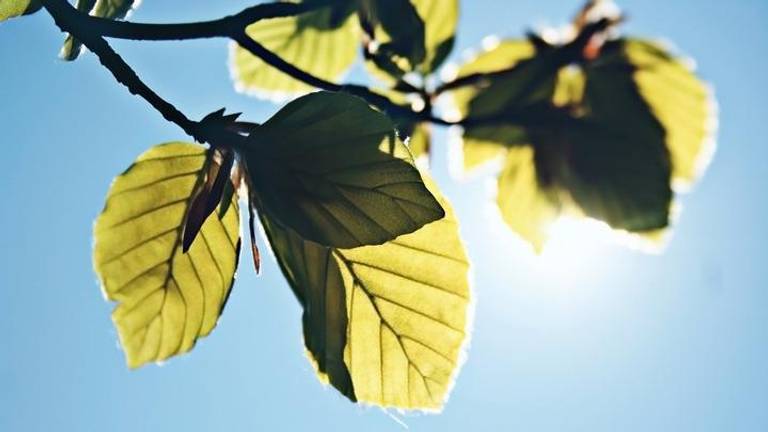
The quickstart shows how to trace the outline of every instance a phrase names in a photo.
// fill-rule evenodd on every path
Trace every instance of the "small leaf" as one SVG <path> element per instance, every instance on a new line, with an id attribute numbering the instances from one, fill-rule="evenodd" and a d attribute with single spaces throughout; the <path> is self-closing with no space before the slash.
<path id="1" fill-rule="evenodd" d="M 112 315 L 129 367 L 133 368 L 189 351 L 198 339 L 209 334 L 215 326 L 233 284 L 240 244 L 238 211 L 230 211 L 222 218 L 214 214 L 205 221 L 196 240 L 186 255 L 182 251 L 182 231 L 186 214 L 194 196 L 195 189 L 201 186 L 205 178 L 206 151 L 202 146 L 184 143 L 170 143 L 154 147 L 145 153 L 125 172 L 116 178 L 109 192 L 105 208 L 95 223 L 94 265 L 106 297 L 118 303 Z M 237 210 L 237 203 L 234 199 L 231 205 Z"/>
<path id="2" fill-rule="evenodd" d="M 249 26 L 246 31 L 250 37 L 288 62 L 318 77 L 332 81 L 337 80 L 354 62 L 358 56 L 359 26 L 350 1 L 341 1 L 334 5 L 294 17 L 277 18 L 259 21 Z M 267 64 L 244 49 L 233 44 L 230 53 L 230 69 L 237 89 L 261 97 L 269 99 L 282 100 L 312 91 L 312 87 L 289 76 Z"/>
<path id="3" fill-rule="evenodd" d="M 107 19 L 111 19 L 120 20 L 125 18 L 133 8 L 137 7 L 141 0 L 77 0 L 76 6 L 78 10 L 86 14 Z M 68 34 L 59 55 L 63 60 L 72 61 L 78 57 L 82 49 L 82 44 L 78 41 Z"/>
<path id="4" fill-rule="evenodd" d="M 448 203 L 440 196 L 439 201 L 448 210 L 445 218 L 382 245 L 348 249 L 327 248 L 303 239 L 291 230 L 283 228 L 266 213 L 260 215 L 275 256 L 304 310 L 303 321 L 305 343 L 321 379 L 329 382 L 351 400 L 388 407 L 437 410 L 444 404 L 458 370 L 463 345 L 467 339 L 470 296 L 468 277 L 469 265 L 459 235 L 458 225 Z M 439 197 L 435 184 L 427 179 L 430 190 Z"/>
<path id="5" fill-rule="evenodd" d="M 203 224 L 210 214 L 214 212 L 222 200 L 223 194 L 227 184 L 231 184 L 230 176 L 234 162 L 234 153 L 230 150 L 209 149 L 207 174 L 202 186 L 198 191 L 188 211 L 183 234 L 182 251 L 186 253 L 194 240 Z M 225 201 L 221 208 L 228 206 Z"/>
<path id="6" fill-rule="evenodd" d="M 261 208 L 282 225 L 292 229 L 305 238 L 327 246 L 350 247 L 383 243 L 403 234 L 411 233 L 427 223 L 443 218 L 444 211 L 426 187 L 405 146 L 396 136 L 392 122 L 383 114 L 370 108 L 362 99 L 342 93 L 319 92 L 294 100 L 249 136 L 251 145 L 243 154 Z"/>
<path id="7" fill-rule="evenodd" d="M 380 44 L 379 49 L 389 57 L 394 56 L 404 58 L 413 69 L 423 61 L 426 55 L 425 44 L 425 24 L 410 0 L 376 0 L 365 3 L 373 6 L 372 10 L 366 11 L 372 21 L 381 26 L 377 33 L 384 32 L 385 36 L 376 35 L 376 39 Z"/>
<path id="8" fill-rule="evenodd" d="M 37 12 L 42 6 L 38 0 L 0 0 L 0 22 L 7 20 L 7 19 L 30 14 Z"/>
<path id="9" fill-rule="evenodd" d="M 376 52 L 370 55 L 371 64 L 367 64 L 371 73 L 385 82 L 399 78 L 409 72 L 418 72 L 424 75 L 429 75 L 441 65 L 450 53 L 454 45 L 459 9 L 458 0 L 398 0 L 394 6 L 388 0 L 371 0 L 366 2 L 371 14 L 376 15 L 372 18 L 381 24 L 376 30 L 376 41 L 379 46 Z"/>

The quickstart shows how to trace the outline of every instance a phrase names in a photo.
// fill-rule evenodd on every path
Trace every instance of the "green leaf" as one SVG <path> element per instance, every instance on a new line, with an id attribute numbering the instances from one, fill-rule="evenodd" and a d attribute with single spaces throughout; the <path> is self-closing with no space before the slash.
<path id="1" fill-rule="evenodd" d="M 506 158 L 499 182 L 499 204 L 506 222 L 539 251 L 545 241 L 547 225 L 561 213 L 578 214 L 604 221 L 613 228 L 656 237 L 668 226 L 672 199 L 671 180 L 689 180 L 707 154 L 704 144 L 711 135 L 712 107 L 706 89 L 681 61 L 647 43 L 620 39 L 607 42 L 594 60 L 584 59 L 580 65 L 560 66 L 564 54 L 556 47 L 537 50 L 532 42 L 508 41 L 474 59 L 459 70 L 459 77 L 470 77 L 478 73 L 487 75 L 472 80 L 473 84 L 456 90 L 453 98 L 458 114 L 471 118 L 496 117 L 502 121 L 466 127 L 463 135 L 464 165 L 468 169 L 490 160 Z M 522 168 L 527 157 L 533 167 Z"/>
<path id="2" fill-rule="evenodd" d="M 246 31 L 250 37 L 289 63 L 318 77 L 331 81 L 335 81 L 348 70 L 357 58 L 359 39 L 359 25 L 349 1 L 344 1 L 332 7 L 327 7 L 295 17 L 277 18 L 259 21 L 249 26 Z M 312 87 L 291 77 L 267 64 L 244 49 L 233 44 L 230 54 L 230 68 L 237 90 L 265 98 L 281 100 L 309 92 Z"/>
<path id="3" fill-rule="evenodd" d="M 300 98 L 290 103 L 250 135 L 251 147 L 244 152 L 247 168 L 261 208 L 283 226 L 292 229 L 304 238 L 327 246 L 350 247 L 383 243 L 403 234 L 411 233 L 427 223 L 443 218 L 444 211 L 426 187 L 406 147 L 396 136 L 392 122 L 383 114 L 370 108 L 362 99 L 342 93 L 317 92 Z"/>
<path id="4" fill-rule="evenodd" d="M 376 39 L 380 43 L 379 50 L 389 57 L 396 56 L 405 60 L 412 70 L 423 61 L 426 55 L 425 42 L 425 23 L 410 0 L 375 0 L 364 4 L 374 5 L 373 10 L 367 11 L 373 21 L 380 26 L 376 33 L 384 32 L 384 35 L 376 34 Z"/>
<path id="5" fill-rule="evenodd" d="M 0 0 L 0 22 L 1 22 L 14 17 L 31 14 L 38 11 L 42 6 L 38 0 Z"/>
<path id="6" fill-rule="evenodd" d="M 302 238 L 293 231 L 283 228 L 266 213 L 261 213 L 262 222 L 277 260 L 304 310 L 303 323 L 305 344 L 322 381 L 328 381 L 351 400 L 382 406 L 409 409 L 440 409 L 447 397 L 460 364 L 462 349 L 467 338 L 470 301 L 468 274 L 469 265 L 459 235 L 458 225 L 448 203 L 439 194 L 433 182 L 426 181 L 447 211 L 445 218 L 382 245 L 348 249 L 327 248 Z"/>
<path id="7" fill-rule="evenodd" d="M 506 147 L 524 144 L 528 142 L 525 132 L 520 126 L 499 124 L 490 126 L 480 125 L 465 128 L 461 147 L 463 164 L 466 171 L 471 171 L 489 162 L 503 157 Z M 469 116 L 494 115 L 494 110 L 483 110 L 482 105 L 487 104 L 497 110 L 509 100 L 511 92 L 519 91 L 520 86 L 514 83 L 517 75 L 510 77 L 498 76 L 499 83 L 494 85 L 496 78 L 477 81 L 474 85 L 461 87 L 451 92 L 454 109 L 457 115 L 463 117 Z M 478 55 L 459 68 L 456 79 L 461 79 L 478 74 L 492 74 L 507 70 L 520 63 L 528 60 L 535 55 L 535 46 L 526 40 L 506 40 Z M 492 86 L 493 90 L 486 90 Z"/>
<path id="8" fill-rule="evenodd" d="M 541 252 L 547 239 L 547 227 L 556 220 L 560 213 L 560 203 L 558 199 L 556 190 L 540 183 L 535 164 L 535 156 L 533 148 L 529 146 L 511 147 L 506 153 L 505 164 L 498 178 L 498 190 L 497 203 L 503 219 L 511 229 L 532 245 L 537 253 Z"/>
<path id="9" fill-rule="evenodd" d="M 439 68 L 453 49 L 459 14 L 459 0 L 412 0 L 418 12 L 425 24 L 425 43 L 426 53 L 425 60 L 420 64 L 419 71 L 425 75 L 431 74 Z"/>
<path id="10" fill-rule="evenodd" d="M 689 186 L 702 174 L 714 153 L 715 145 L 714 137 L 717 127 L 717 108 L 711 91 L 708 86 L 697 77 L 689 61 L 673 55 L 660 44 L 636 39 L 624 39 L 606 47 L 606 56 L 617 62 L 629 62 L 633 68 L 613 70 L 617 73 L 631 73 L 641 95 L 665 130 L 667 147 L 671 155 L 673 175 L 676 185 Z"/>
<path id="11" fill-rule="evenodd" d="M 429 75 L 441 65 L 450 53 L 454 45 L 456 26 L 458 21 L 459 7 L 458 0 L 398 0 L 394 6 L 387 0 L 367 1 L 367 4 L 376 6 L 372 12 L 381 24 L 376 30 L 376 41 L 381 45 L 376 54 L 372 55 L 369 70 L 384 82 L 399 78 L 407 72 L 418 72 L 424 75 Z"/>
<path id="12" fill-rule="evenodd" d="M 422 159 L 428 161 L 430 156 L 431 146 L 431 136 L 430 125 L 423 123 L 419 123 L 414 125 L 410 125 L 405 131 L 408 137 L 407 145 L 414 160 L 418 160 Z"/>
<path id="13" fill-rule="evenodd" d="M 94 267 L 99 276 L 106 299 L 119 302 L 112 315 L 129 367 L 134 368 L 149 362 L 160 361 L 191 350 L 198 339 L 207 335 L 214 329 L 232 287 L 240 247 L 238 207 L 234 197 L 228 212 L 221 217 L 217 212 L 208 217 L 187 254 L 182 253 L 182 233 L 186 214 L 197 190 L 202 186 L 207 170 L 205 149 L 198 145 L 183 143 L 169 143 L 154 147 L 139 157 L 129 169 L 116 178 L 110 189 L 105 208 L 95 223 Z"/>
<path id="14" fill-rule="evenodd" d="M 76 6 L 79 11 L 97 17 L 117 20 L 124 19 L 134 7 L 138 6 L 141 0 L 77 0 Z M 63 46 L 59 55 L 63 60 L 72 61 L 78 57 L 82 49 L 82 44 L 70 35 L 67 35 Z"/>

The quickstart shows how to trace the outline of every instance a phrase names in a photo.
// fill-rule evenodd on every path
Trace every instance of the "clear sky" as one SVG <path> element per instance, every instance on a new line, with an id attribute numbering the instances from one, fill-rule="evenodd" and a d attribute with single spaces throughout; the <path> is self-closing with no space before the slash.
<path id="1" fill-rule="evenodd" d="M 547 258 L 537 259 L 492 217 L 487 180 L 457 182 L 448 174 L 445 133 L 435 136 L 437 180 L 456 205 L 474 267 L 477 310 L 469 356 L 443 414 L 400 416 L 412 430 L 627 431 L 768 431 L 768 269 L 766 262 L 768 187 L 768 3 L 763 0 L 620 1 L 631 19 L 627 30 L 633 34 L 667 38 L 697 60 L 702 75 L 716 87 L 721 113 L 718 151 L 706 177 L 683 199 L 684 211 L 665 255 L 646 255 L 604 242 L 559 241 Z M 403 430 L 397 422 L 381 410 L 356 406 L 318 382 L 302 351 L 299 307 L 271 258 L 258 278 L 243 255 L 239 277 L 219 327 L 192 352 L 163 365 L 127 371 L 109 316 L 112 307 L 102 299 L 91 265 L 91 228 L 112 178 L 145 149 L 158 143 L 187 137 L 115 82 L 90 54 L 69 65 L 56 58 L 62 37 L 48 16 L 41 14 L 0 24 L 0 194 L 2 198 L 0 255 L 0 431 Z M 121 53 L 156 90 L 195 118 L 224 106 L 263 122 L 278 107 L 235 93 L 227 75 L 227 42 L 215 40 L 184 43 L 114 43 Z M 581 3 L 575 0 L 506 1 L 464 0 L 456 55 L 478 44 L 487 33 L 517 37 L 530 25 L 564 23 Z M 159 22 L 209 18 L 238 11 L 250 1 L 145 1 L 133 19 Z"/>

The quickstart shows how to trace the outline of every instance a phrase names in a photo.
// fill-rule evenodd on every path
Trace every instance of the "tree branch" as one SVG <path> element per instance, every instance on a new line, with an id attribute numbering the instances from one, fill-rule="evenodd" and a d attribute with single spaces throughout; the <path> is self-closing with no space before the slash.
<path id="1" fill-rule="evenodd" d="M 62 31 L 68 32 L 80 41 L 99 58 L 100 63 L 109 70 L 117 81 L 122 84 L 133 94 L 143 98 L 168 121 L 177 125 L 187 134 L 199 142 L 207 142 L 213 145 L 225 143 L 229 146 L 236 147 L 242 146 L 244 138 L 237 133 L 231 131 L 226 128 L 192 120 L 170 103 L 156 93 L 142 81 L 131 67 L 119 56 L 96 30 L 88 26 L 89 18 L 74 8 L 65 0 L 40 0 L 43 5 L 53 18 Z"/>
<path id="2" fill-rule="evenodd" d="M 295 3 L 281 2 L 260 4 L 248 8 L 236 14 L 214 20 L 191 23 L 165 24 L 153 24 L 119 21 L 96 17 L 81 13 L 83 24 L 88 26 L 92 31 L 105 37 L 134 40 L 151 40 L 155 41 L 170 40 L 186 40 L 221 37 L 230 37 L 234 34 L 239 33 L 249 25 L 261 20 L 266 19 L 294 16 L 328 6 L 333 0 L 318 0 L 313 2 Z"/>

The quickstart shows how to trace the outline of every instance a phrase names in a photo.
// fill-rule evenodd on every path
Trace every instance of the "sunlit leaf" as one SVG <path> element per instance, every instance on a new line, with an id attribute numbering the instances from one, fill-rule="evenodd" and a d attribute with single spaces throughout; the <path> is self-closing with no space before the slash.
<path id="1" fill-rule="evenodd" d="M 505 220 L 519 234 L 540 250 L 548 221 L 552 219 L 552 211 L 574 213 L 604 221 L 613 228 L 658 238 L 669 223 L 672 204 L 672 181 L 691 183 L 711 154 L 714 106 L 707 89 L 684 63 L 658 46 L 642 41 L 619 39 L 608 42 L 577 63 L 564 61 L 559 46 L 539 47 L 528 41 L 506 41 L 471 60 L 459 69 L 458 77 L 465 80 L 472 76 L 471 85 L 460 87 L 452 93 L 457 114 L 471 119 L 498 118 L 496 122 L 478 122 L 465 127 L 463 134 L 464 168 L 469 169 L 488 161 L 507 157 L 500 179 L 498 200 Z M 520 146 L 530 146 L 534 172 L 521 168 L 518 159 Z M 556 206 L 527 204 L 532 198 L 555 197 Z M 532 213 L 544 209 L 547 217 L 525 217 L 529 208 Z M 523 183 L 532 184 L 539 192 L 515 186 Z"/>
<path id="2" fill-rule="evenodd" d="M 559 217 L 561 205 L 557 196 L 557 190 L 550 185 L 543 185 L 539 179 L 535 164 L 534 149 L 529 146 L 521 146 L 507 149 L 505 163 L 498 179 L 498 192 L 497 201 L 503 220 L 509 225 L 511 229 L 532 245 L 537 252 L 541 252 L 547 237 L 547 227 Z"/>
<path id="3" fill-rule="evenodd" d="M 42 6 L 38 0 L 0 0 L 0 22 L 15 17 L 33 13 L 39 10 Z"/>
<path id="4" fill-rule="evenodd" d="M 459 0 L 412 0 L 418 12 L 425 24 L 425 40 L 426 56 L 418 70 L 424 74 L 428 74 L 437 70 L 449 55 L 453 48 L 459 15 Z"/>
<path id="5" fill-rule="evenodd" d="M 76 6 L 79 11 L 90 15 L 107 19 L 115 19 L 117 20 L 125 18 L 131 10 L 139 4 L 141 0 L 77 0 Z M 63 46 L 59 54 L 62 59 L 69 61 L 75 60 L 79 55 L 82 49 L 82 44 L 70 35 L 67 35 Z"/>
<path id="6" fill-rule="evenodd" d="M 362 99 L 342 93 L 319 92 L 302 97 L 290 103 L 250 135 L 251 146 L 245 153 L 247 167 L 260 203 L 269 214 L 284 226 L 289 227 L 305 238 L 328 246 L 349 247 L 383 243 L 400 235 L 412 232 L 427 223 L 440 219 L 445 214 L 439 204 L 427 189 L 406 147 L 396 136 L 392 122 L 383 114 L 370 108 Z"/>
<path id="7" fill-rule="evenodd" d="M 99 276 L 105 296 L 118 304 L 112 315 L 129 367 L 138 367 L 148 362 L 159 361 L 189 351 L 198 339 L 209 334 L 215 326 L 229 294 L 233 282 L 240 247 L 238 206 L 235 197 L 226 214 L 213 213 L 205 222 L 187 254 L 182 252 L 182 232 L 186 215 L 196 191 L 205 182 L 206 152 L 202 146 L 184 143 L 170 143 L 154 147 L 139 157 L 129 169 L 116 178 L 109 192 L 105 209 L 95 223 L 94 267 Z"/>
<path id="8" fill-rule="evenodd" d="M 338 4 L 294 17 L 277 18 L 260 21 L 249 26 L 246 31 L 250 37 L 293 65 L 323 79 L 335 81 L 352 65 L 357 57 L 360 42 L 358 21 L 350 1 L 343 1 Z M 238 90 L 271 99 L 284 99 L 311 91 L 312 87 L 287 75 L 262 61 L 237 45 L 233 45 L 230 55 L 231 72 Z"/>
<path id="9" fill-rule="evenodd" d="M 465 169 L 469 171 L 504 155 L 506 147 L 528 143 L 524 131 L 518 126 L 498 124 L 492 126 L 480 125 L 465 128 L 462 143 L 462 158 Z M 488 50 L 481 53 L 460 67 L 456 78 L 460 79 L 479 74 L 495 73 L 509 69 L 521 62 L 529 59 L 536 53 L 533 44 L 524 40 L 506 40 Z M 480 107 L 485 103 L 497 107 L 509 98 L 509 92 L 519 88 L 516 84 L 509 87 L 503 77 L 499 77 L 502 81 L 495 86 L 501 90 L 485 91 L 493 83 L 491 79 L 479 80 L 473 85 L 461 87 L 451 92 L 454 108 L 461 117 L 467 117 L 471 111 L 471 104 L 482 92 L 483 96 L 475 103 L 475 107 Z M 493 111 L 480 108 L 480 112 L 472 115 L 493 114 Z M 507 80 L 514 80 L 514 77 Z"/>
<path id="10" fill-rule="evenodd" d="M 404 131 L 408 137 L 407 144 L 414 160 L 418 160 L 423 159 L 428 161 L 431 149 L 431 133 L 429 124 L 419 123 L 411 126 Z"/>
<path id="11" fill-rule="evenodd" d="M 716 107 L 710 88 L 695 75 L 689 61 L 675 56 L 659 44 L 647 41 L 632 39 L 624 39 L 607 45 L 605 56 L 614 61 L 620 62 L 628 60 L 634 68 L 615 71 L 619 73 L 631 73 L 642 96 L 664 128 L 666 135 L 666 143 L 671 155 L 674 180 L 683 185 L 689 185 L 696 180 L 706 167 L 714 151 L 714 136 L 716 129 Z"/>
<path id="12" fill-rule="evenodd" d="M 446 200 L 439 198 L 447 213 L 445 218 L 382 245 L 348 249 L 327 248 L 303 239 L 294 232 L 283 228 L 266 213 L 260 215 L 276 257 L 294 292 L 304 308 L 303 321 L 305 343 L 322 380 L 327 381 L 352 400 L 377 405 L 410 409 L 440 409 L 447 398 L 460 362 L 463 345 L 467 338 L 470 295 L 468 280 L 468 261 L 459 237 L 457 222 Z M 427 181 L 433 194 L 439 196 L 434 183 Z"/>

